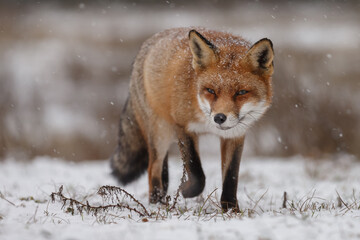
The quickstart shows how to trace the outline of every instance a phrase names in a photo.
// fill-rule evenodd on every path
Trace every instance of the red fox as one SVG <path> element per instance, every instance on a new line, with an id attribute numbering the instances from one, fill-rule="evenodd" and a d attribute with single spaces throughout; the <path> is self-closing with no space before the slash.
<path id="1" fill-rule="evenodd" d="M 205 184 L 205 177 L 199 157 L 198 141 L 199 135 L 209 133 L 219 136 L 221 144 L 221 159 L 222 183 L 221 205 L 223 210 L 238 209 L 237 194 L 238 174 L 246 130 L 265 113 L 271 104 L 272 94 L 272 82 L 274 50 L 272 42 L 264 37 L 252 46 L 242 38 L 228 33 L 198 28 L 176 28 L 157 33 L 143 44 L 135 60 L 131 77 L 129 96 L 123 110 L 120 121 L 118 146 L 110 161 L 114 174 L 123 185 L 136 179 L 147 169 L 148 173 L 150 203 L 160 202 L 166 194 L 168 186 L 168 149 L 173 142 L 177 142 L 183 159 L 187 179 L 180 187 L 183 197 L 188 198 L 195 197 L 203 191 Z"/>

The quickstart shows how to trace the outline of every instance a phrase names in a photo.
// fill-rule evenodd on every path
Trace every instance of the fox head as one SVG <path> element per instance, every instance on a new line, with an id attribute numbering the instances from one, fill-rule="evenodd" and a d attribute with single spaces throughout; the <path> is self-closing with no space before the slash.
<path id="1" fill-rule="evenodd" d="M 243 136 L 248 128 L 266 112 L 270 105 L 272 96 L 271 77 L 273 73 L 273 62 L 274 54 L 272 42 L 265 38 L 260 40 L 250 47 L 247 43 L 240 38 L 236 38 L 230 35 L 220 36 L 216 39 L 216 34 L 212 35 L 210 41 L 195 30 L 190 30 L 189 35 L 190 48 L 192 55 L 192 66 L 195 72 L 195 79 L 197 86 L 197 101 L 202 113 L 198 117 L 204 124 L 206 130 L 225 138 L 230 138 Z"/>

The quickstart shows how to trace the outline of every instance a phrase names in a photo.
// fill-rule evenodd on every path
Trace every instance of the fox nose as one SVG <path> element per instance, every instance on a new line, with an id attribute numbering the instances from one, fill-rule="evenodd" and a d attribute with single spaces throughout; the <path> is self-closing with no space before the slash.
<path id="1" fill-rule="evenodd" d="M 223 114 L 223 113 L 219 113 L 214 116 L 214 121 L 218 124 L 220 125 L 221 124 L 225 122 L 227 118 L 226 115 Z"/>

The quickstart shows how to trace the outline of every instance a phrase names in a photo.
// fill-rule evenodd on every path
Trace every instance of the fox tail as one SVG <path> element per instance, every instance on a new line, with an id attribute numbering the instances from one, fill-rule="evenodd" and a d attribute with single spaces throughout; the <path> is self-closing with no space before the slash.
<path id="1" fill-rule="evenodd" d="M 148 154 L 147 147 L 146 143 L 134 114 L 130 97 L 129 97 L 126 102 L 120 118 L 118 144 L 117 148 L 111 158 L 111 163 L 112 173 L 122 184 L 126 184 L 138 178 L 147 169 L 148 163 Z"/>

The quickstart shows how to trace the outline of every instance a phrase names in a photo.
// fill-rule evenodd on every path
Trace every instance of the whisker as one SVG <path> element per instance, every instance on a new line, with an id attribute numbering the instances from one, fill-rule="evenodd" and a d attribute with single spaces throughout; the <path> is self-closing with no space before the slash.
<path id="1" fill-rule="evenodd" d="M 254 119 L 256 122 L 257 118 L 252 115 L 250 114 L 252 113 L 248 113 L 248 115 Z"/>

